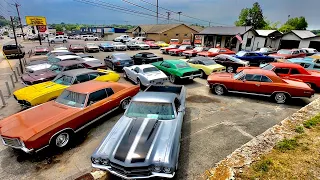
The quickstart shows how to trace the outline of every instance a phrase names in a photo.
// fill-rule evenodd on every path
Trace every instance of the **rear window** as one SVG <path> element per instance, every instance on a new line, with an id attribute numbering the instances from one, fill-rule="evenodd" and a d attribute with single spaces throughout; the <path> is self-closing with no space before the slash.
<path id="1" fill-rule="evenodd" d="M 4 47 L 3 45 L 3 50 L 12 50 L 17 49 L 17 46 L 15 45 L 5 45 Z"/>

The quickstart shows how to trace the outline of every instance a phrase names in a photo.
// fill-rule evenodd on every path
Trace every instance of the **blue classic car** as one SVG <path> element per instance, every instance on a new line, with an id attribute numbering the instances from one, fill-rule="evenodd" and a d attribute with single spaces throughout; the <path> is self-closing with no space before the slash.
<path id="1" fill-rule="evenodd" d="M 259 66 L 260 64 L 271 63 L 269 62 L 273 62 L 276 60 L 272 57 L 266 56 L 260 53 L 255 52 L 239 51 L 235 56 L 236 58 L 247 61 L 251 64 L 249 65 L 254 65 Z"/>
<path id="2" fill-rule="evenodd" d="M 112 44 L 108 43 L 101 43 L 100 45 L 99 43 L 99 48 L 100 50 L 105 52 L 106 51 L 114 51 L 114 46 Z"/>
<path id="3" fill-rule="evenodd" d="M 320 71 L 320 59 L 316 59 L 311 57 L 307 57 L 303 58 L 296 58 L 288 59 L 288 62 L 295 63 L 295 64 L 299 64 L 306 69 L 311 70 L 313 70 Z"/>

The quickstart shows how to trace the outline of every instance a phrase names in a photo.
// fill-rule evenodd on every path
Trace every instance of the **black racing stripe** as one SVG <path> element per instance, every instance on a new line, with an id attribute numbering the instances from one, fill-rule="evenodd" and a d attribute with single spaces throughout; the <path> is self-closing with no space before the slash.
<path id="1" fill-rule="evenodd" d="M 144 162 L 149 151 L 152 143 L 153 143 L 155 136 L 158 130 L 160 125 L 160 121 L 154 119 L 150 119 L 139 140 L 138 144 L 134 153 L 138 155 L 137 157 L 132 158 L 131 162 L 134 163 L 140 162 Z"/>
<path id="2" fill-rule="evenodd" d="M 130 124 L 128 129 L 127 130 L 126 134 L 124 135 L 118 147 L 114 158 L 119 160 L 123 162 L 124 162 L 130 149 L 138 131 L 141 126 L 143 119 L 134 119 Z"/>

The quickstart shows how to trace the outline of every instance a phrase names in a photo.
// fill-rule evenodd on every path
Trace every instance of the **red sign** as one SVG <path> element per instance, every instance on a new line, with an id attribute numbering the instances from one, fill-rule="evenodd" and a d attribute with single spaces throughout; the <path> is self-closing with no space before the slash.
<path id="1" fill-rule="evenodd" d="M 46 32 L 47 29 L 46 26 L 38 26 L 38 31 L 41 32 Z"/>
<path id="2" fill-rule="evenodd" d="M 194 43 L 197 44 L 201 44 L 202 42 L 202 36 L 200 35 L 195 35 L 195 38 Z"/>

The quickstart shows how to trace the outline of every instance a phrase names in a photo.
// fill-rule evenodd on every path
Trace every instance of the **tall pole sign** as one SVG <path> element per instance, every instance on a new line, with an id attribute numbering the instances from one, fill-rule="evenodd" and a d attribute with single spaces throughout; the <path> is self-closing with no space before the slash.
<path id="1" fill-rule="evenodd" d="M 46 30 L 47 21 L 46 23 L 46 18 L 42 16 L 26 16 L 26 24 L 32 26 L 36 26 L 38 32 L 38 36 L 40 44 L 41 45 L 42 45 L 41 41 L 40 32 L 42 32 L 45 28 Z"/>

